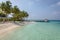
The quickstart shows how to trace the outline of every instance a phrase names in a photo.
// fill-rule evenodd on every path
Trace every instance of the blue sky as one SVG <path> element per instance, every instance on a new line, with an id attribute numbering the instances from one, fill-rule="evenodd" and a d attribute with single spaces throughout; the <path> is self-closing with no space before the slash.
<path id="1" fill-rule="evenodd" d="M 17 5 L 20 9 L 20 10 L 24 10 L 28 12 L 29 14 L 28 20 L 29 19 L 34 19 L 38 20 L 48 18 L 46 19 L 55 20 L 60 20 L 60 0 L 9 0 L 11 1 L 13 5 Z M 0 2 L 5 1 L 7 0 L 0 0 Z"/>

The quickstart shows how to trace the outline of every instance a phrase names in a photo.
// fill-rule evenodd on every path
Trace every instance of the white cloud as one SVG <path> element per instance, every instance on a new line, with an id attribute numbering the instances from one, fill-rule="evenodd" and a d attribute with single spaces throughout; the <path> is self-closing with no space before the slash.
<path id="1" fill-rule="evenodd" d="M 60 1 L 59 3 L 58 1 L 56 5 L 60 6 Z"/>
<path id="2" fill-rule="evenodd" d="M 56 7 L 60 6 L 60 2 L 58 2 L 56 3 L 49 6 L 51 7 Z"/>

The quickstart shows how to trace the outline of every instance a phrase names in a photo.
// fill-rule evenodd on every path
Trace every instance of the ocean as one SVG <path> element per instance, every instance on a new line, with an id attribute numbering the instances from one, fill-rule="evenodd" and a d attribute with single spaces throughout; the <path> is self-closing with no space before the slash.
<path id="1" fill-rule="evenodd" d="M 57 21 L 44 22 L 36 22 L 32 24 L 26 25 L 22 28 L 19 28 L 9 34 L 9 36 L 7 33 L 6 37 L 5 37 L 0 40 L 60 40 L 60 21 L 57 20 Z"/>

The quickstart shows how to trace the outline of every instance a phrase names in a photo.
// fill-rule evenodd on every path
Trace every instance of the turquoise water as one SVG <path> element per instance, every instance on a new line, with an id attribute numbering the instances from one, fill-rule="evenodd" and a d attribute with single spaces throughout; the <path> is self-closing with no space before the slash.
<path id="1" fill-rule="evenodd" d="M 0 40 L 60 40 L 60 22 L 37 22 L 29 25 L 23 26 L 25 27 L 21 29 L 19 28 L 14 31 L 5 37 Z"/>

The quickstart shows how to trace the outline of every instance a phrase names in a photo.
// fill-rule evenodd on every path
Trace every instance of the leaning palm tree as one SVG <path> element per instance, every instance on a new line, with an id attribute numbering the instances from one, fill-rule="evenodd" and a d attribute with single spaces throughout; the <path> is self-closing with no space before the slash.
<path id="1" fill-rule="evenodd" d="M 28 17 L 28 13 L 24 11 L 20 11 L 20 9 L 16 6 L 12 7 L 12 5 L 10 1 L 5 1 L 7 2 L 2 2 L 0 6 L 0 7 L 6 16 L 12 13 L 13 13 L 13 16 L 11 20 L 21 20 L 26 17 Z"/>
<path id="2" fill-rule="evenodd" d="M 23 19 L 27 17 L 28 17 L 28 13 L 24 11 L 21 11 L 20 15 L 21 19 Z"/>
<path id="3" fill-rule="evenodd" d="M 20 11 L 18 7 L 16 6 L 15 5 L 12 9 L 12 13 L 14 13 L 13 18 L 14 20 L 18 20 L 20 18 L 18 16 L 20 15 Z"/>
<path id="4" fill-rule="evenodd" d="M 16 6 L 15 5 L 12 9 L 12 12 L 16 14 L 20 13 L 20 11 L 18 7 Z"/>

